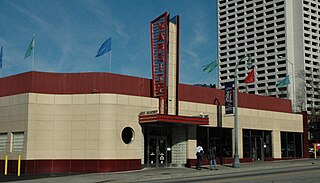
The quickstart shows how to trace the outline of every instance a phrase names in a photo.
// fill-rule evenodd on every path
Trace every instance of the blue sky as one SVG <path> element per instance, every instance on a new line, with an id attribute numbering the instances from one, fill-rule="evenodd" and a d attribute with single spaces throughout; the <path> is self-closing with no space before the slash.
<path id="1" fill-rule="evenodd" d="M 109 64 L 110 58 L 109 53 L 97 58 L 95 56 L 100 46 L 107 38 L 112 37 L 112 50 L 111 55 L 112 61 L 111 72 L 114 73 L 146 78 L 151 78 L 151 55 L 150 22 L 164 12 L 169 12 L 172 17 L 176 15 L 180 15 L 180 82 L 189 84 L 206 83 L 217 83 L 217 71 L 207 74 L 202 71 L 203 66 L 217 58 L 217 15 L 216 0 L 1 0 L 0 11 L 0 44 L 4 49 L 2 77 L 32 71 L 32 55 L 24 60 L 24 56 L 31 41 L 33 33 L 35 36 L 35 63 L 34 70 L 46 72 L 109 72 Z"/>

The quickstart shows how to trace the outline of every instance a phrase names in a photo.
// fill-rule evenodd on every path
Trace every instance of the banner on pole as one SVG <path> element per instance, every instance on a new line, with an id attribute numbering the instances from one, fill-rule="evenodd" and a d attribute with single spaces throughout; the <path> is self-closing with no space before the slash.
<path id="1" fill-rule="evenodd" d="M 225 88 L 224 87 L 225 93 L 225 114 L 231 114 L 235 113 L 233 111 L 233 82 L 229 82 L 224 84 Z"/>

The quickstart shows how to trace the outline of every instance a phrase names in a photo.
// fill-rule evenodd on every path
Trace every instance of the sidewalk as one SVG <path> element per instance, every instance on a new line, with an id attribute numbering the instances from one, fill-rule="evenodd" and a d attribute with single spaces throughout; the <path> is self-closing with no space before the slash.
<path id="1" fill-rule="evenodd" d="M 76 174 L 64 174 L 38 175 L 25 176 L 17 177 L 12 175 L 8 177 L 0 176 L 0 181 L 11 181 L 13 180 L 27 182 L 46 182 L 50 183 L 57 182 L 67 182 L 84 183 L 90 182 L 94 183 L 101 182 L 145 182 L 153 180 L 170 179 L 174 178 L 191 177 L 204 176 L 208 175 L 227 176 L 233 175 L 237 173 L 241 173 L 241 174 L 273 170 L 280 170 L 284 168 L 320 168 L 320 159 L 299 159 L 295 160 L 290 160 L 276 161 L 264 162 L 244 163 L 240 164 L 240 168 L 233 168 L 230 164 L 224 165 L 218 165 L 218 170 L 210 170 L 208 165 L 202 166 L 202 170 L 196 170 L 195 167 L 189 168 L 147 168 L 140 170 L 126 172 L 106 173 L 82 174 L 74 175 Z"/>

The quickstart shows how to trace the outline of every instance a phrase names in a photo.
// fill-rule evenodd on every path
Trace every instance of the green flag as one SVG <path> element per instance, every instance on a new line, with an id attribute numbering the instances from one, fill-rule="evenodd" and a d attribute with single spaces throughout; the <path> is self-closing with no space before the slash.
<path id="1" fill-rule="evenodd" d="M 276 87 L 282 87 L 287 85 L 290 84 L 289 75 L 288 75 L 282 80 L 277 82 Z"/>
<path id="2" fill-rule="evenodd" d="M 27 51 L 26 52 L 24 57 L 25 59 L 30 56 L 31 52 L 33 49 L 35 44 L 34 37 L 34 35 L 32 39 L 32 40 L 29 46 Z"/>
<path id="3" fill-rule="evenodd" d="M 217 66 L 218 65 L 217 60 L 214 60 L 214 61 L 204 66 L 203 65 L 203 70 L 205 73 L 209 73 L 213 71 Z"/>

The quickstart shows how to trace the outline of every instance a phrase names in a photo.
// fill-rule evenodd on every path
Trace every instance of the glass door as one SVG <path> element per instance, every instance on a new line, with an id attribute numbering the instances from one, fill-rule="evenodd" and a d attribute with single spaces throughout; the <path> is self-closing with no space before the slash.
<path id="1" fill-rule="evenodd" d="M 264 153 L 263 140 L 261 137 L 257 136 L 252 136 L 251 140 L 253 141 L 251 141 L 252 147 L 252 157 L 253 161 L 262 161 L 264 160 L 263 151 Z"/>
<path id="2" fill-rule="evenodd" d="M 158 136 L 155 137 L 149 137 L 148 142 L 148 163 L 150 167 L 165 167 L 167 164 L 167 141 L 165 137 Z"/>

